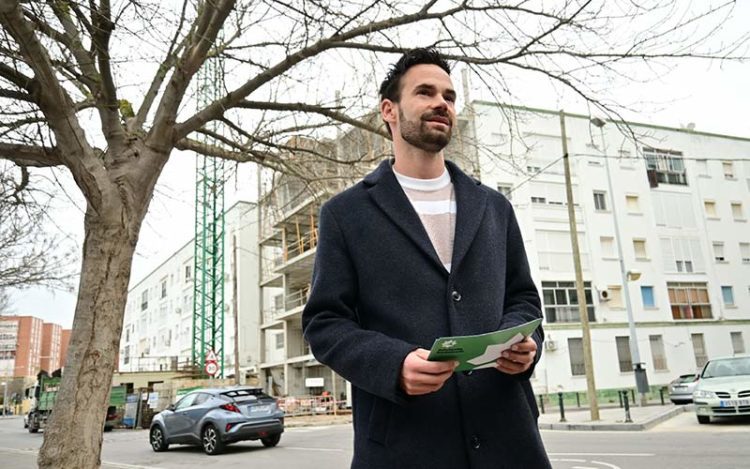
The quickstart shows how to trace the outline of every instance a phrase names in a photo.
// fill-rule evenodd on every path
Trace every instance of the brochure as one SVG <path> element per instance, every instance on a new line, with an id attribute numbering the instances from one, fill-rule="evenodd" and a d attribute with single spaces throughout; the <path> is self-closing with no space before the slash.
<path id="1" fill-rule="evenodd" d="M 478 335 L 464 336 L 443 337 L 436 339 L 430 351 L 428 360 L 435 361 L 445 361 L 452 360 L 459 361 L 459 365 L 454 371 L 466 371 L 494 367 L 496 361 L 504 351 L 533 333 L 543 319 L 536 319 L 511 328 Z"/>

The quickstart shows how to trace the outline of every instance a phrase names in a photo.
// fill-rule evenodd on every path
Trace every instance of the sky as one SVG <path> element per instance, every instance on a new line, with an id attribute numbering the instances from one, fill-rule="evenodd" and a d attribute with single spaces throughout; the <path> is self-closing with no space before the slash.
<path id="1" fill-rule="evenodd" d="M 696 130 L 731 135 L 750 137 L 750 63 L 712 63 L 697 61 L 686 61 L 675 65 L 671 71 L 645 83 L 628 83 L 611 88 L 612 100 L 629 105 L 634 110 L 623 113 L 628 120 L 680 128 L 692 122 Z M 159 182 L 141 233 L 133 265 L 131 284 L 136 283 L 193 237 L 194 217 L 195 158 L 188 153 L 175 151 L 166 166 Z M 35 288 L 12 292 L 12 310 L 14 314 L 33 315 L 68 328 L 72 325 L 76 298 L 75 287 L 69 292 Z M 510 79 L 515 96 L 514 104 L 586 114 L 588 110 L 578 99 L 551 86 L 545 81 L 529 82 Z M 60 207 L 53 217 L 67 234 L 80 241 L 82 237 L 83 202 L 63 170 L 57 172 L 66 187 L 70 187 L 70 199 L 60 195 Z M 257 192 L 253 167 L 246 165 L 241 167 L 226 189 L 226 208 L 238 200 L 255 200 Z M 472 80 L 470 99 L 487 99 L 489 94 Z M 750 2 L 739 2 L 735 15 L 739 18 L 750 18 Z M 460 73 L 453 73 L 456 90 L 461 90 Z M 737 28 L 743 27 L 737 22 Z"/>

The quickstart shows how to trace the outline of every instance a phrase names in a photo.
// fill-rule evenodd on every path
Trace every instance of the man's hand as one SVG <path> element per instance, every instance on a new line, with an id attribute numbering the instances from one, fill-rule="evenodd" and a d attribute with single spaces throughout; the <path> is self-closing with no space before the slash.
<path id="1" fill-rule="evenodd" d="M 501 357 L 496 362 L 496 369 L 505 373 L 513 375 L 522 373 L 528 370 L 534 362 L 537 350 L 536 342 L 529 336 L 522 341 L 513 345 L 510 349 L 503 352 Z"/>
<path id="2" fill-rule="evenodd" d="M 429 351 L 425 349 L 420 348 L 413 351 L 406 356 L 402 366 L 400 382 L 402 389 L 409 395 L 422 395 L 434 392 L 440 389 L 452 374 L 454 369 L 458 366 L 458 362 L 452 361 L 428 361 Z"/>

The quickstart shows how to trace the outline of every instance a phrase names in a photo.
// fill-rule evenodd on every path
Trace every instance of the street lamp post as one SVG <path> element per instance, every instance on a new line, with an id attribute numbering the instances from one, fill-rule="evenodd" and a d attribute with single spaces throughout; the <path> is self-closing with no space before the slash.
<path id="1" fill-rule="evenodd" d="M 8 384 L 10 384 L 6 381 L 4 381 L 0 384 L 2 384 L 4 388 L 3 401 L 2 416 L 6 416 L 8 389 Z"/>
<path id="2" fill-rule="evenodd" d="M 640 273 L 636 271 L 626 271 L 622 243 L 615 203 L 615 199 L 610 170 L 610 163 L 606 151 L 603 128 L 606 123 L 604 120 L 595 117 L 591 119 L 591 123 L 595 126 L 599 128 L 602 146 L 601 151 L 604 157 L 611 207 L 614 223 L 616 243 L 618 248 L 619 264 L 623 288 L 623 292 L 629 328 L 629 345 L 636 383 L 636 387 L 641 396 L 641 405 L 645 404 L 648 385 L 646 371 L 639 352 L 637 334 L 630 300 L 629 285 L 630 280 L 636 280 L 640 277 Z"/>

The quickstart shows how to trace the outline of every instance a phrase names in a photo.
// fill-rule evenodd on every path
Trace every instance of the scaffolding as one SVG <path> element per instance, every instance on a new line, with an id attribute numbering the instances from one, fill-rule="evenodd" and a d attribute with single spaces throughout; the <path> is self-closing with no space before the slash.
<path id="1" fill-rule="evenodd" d="M 214 352 L 218 360 L 218 378 L 224 378 L 224 234 L 225 229 L 224 210 L 224 193 L 225 171 L 223 159 L 197 154 L 196 170 L 194 269 L 195 274 L 194 287 L 193 334 L 192 357 L 193 364 L 203 373 L 206 358 L 210 351 Z M 209 58 L 198 72 L 197 102 L 200 110 L 221 97 L 224 82 L 222 61 L 218 58 Z M 220 133 L 219 125 L 214 121 L 205 125 L 211 131 Z M 215 139 L 202 134 L 203 143 L 216 144 Z"/>

